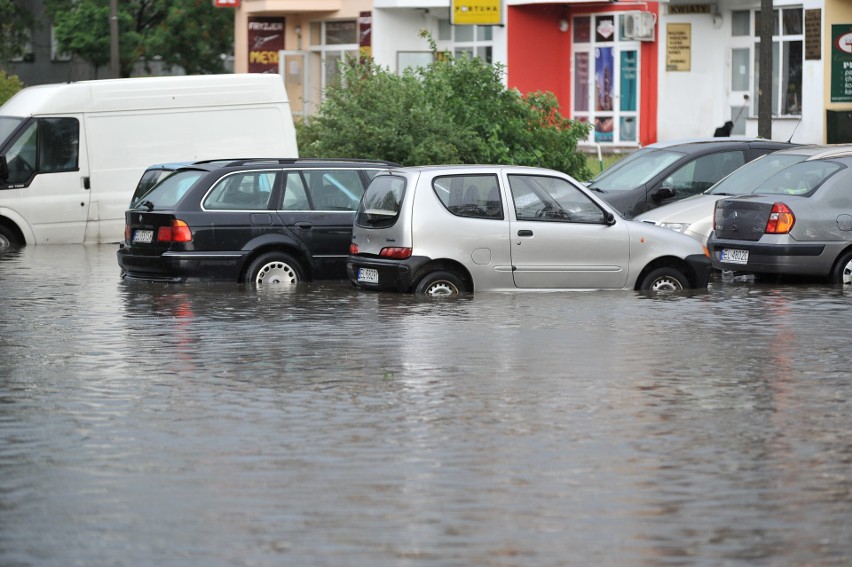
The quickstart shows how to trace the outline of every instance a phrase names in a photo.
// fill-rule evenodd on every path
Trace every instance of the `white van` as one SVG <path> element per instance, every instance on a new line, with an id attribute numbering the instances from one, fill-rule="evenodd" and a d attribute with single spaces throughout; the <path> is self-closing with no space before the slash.
<path id="1" fill-rule="evenodd" d="M 0 106 L 0 248 L 46 243 L 94 243 L 117 242 L 123 238 L 124 214 L 135 187 L 146 167 L 156 163 L 227 158 L 298 157 L 294 124 L 281 76 L 270 74 L 235 74 L 221 75 L 154 77 L 88 81 L 28 87 Z"/>

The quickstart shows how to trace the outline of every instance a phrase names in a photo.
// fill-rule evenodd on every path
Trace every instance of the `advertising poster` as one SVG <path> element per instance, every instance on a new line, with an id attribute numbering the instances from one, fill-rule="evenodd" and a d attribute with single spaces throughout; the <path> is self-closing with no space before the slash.
<path id="1" fill-rule="evenodd" d="M 278 52 L 284 49 L 284 40 L 285 18 L 248 18 L 248 51 L 249 59 L 248 72 L 253 73 L 278 72 Z"/>
<path id="2" fill-rule="evenodd" d="M 852 102 L 852 24 L 834 24 L 832 28 L 831 73 L 831 102 Z"/>
<path id="3" fill-rule="evenodd" d="M 613 47 L 596 48 L 595 63 L 595 110 L 605 112 L 613 112 L 613 84 L 614 62 Z M 595 120 L 595 142 L 611 142 L 613 138 L 613 118 L 611 114 L 607 116 L 597 116 Z"/>
<path id="4" fill-rule="evenodd" d="M 371 56 L 372 20 L 370 11 L 363 11 L 359 13 L 358 23 L 359 27 L 358 39 L 360 56 L 362 62 L 366 62 Z"/>

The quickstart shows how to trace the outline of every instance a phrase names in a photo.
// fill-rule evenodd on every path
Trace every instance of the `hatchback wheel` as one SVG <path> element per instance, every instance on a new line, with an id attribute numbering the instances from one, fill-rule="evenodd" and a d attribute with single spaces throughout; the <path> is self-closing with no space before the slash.
<path id="1" fill-rule="evenodd" d="M 835 266 L 835 268 L 832 274 L 832 283 L 843 285 L 848 285 L 852 284 L 852 251 L 848 251 L 840 256 Z"/>
<path id="2" fill-rule="evenodd" d="M 670 267 L 662 267 L 651 271 L 642 281 L 639 288 L 644 291 L 681 291 L 689 286 L 688 280 L 680 271 Z"/>
<path id="3" fill-rule="evenodd" d="M 249 284 L 261 285 L 266 284 L 296 284 L 305 280 L 302 269 L 298 262 L 288 254 L 281 252 L 268 252 L 256 258 L 250 265 L 246 273 L 245 282 Z"/>
<path id="4" fill-rule="evenodd" d="M 456 274 L 446 271 L 437 271 L 428 274 L 419 281 L 415 289 L 415 293 L 419 295 L 440 296 L 445 296 L 458 295 L 466 290 L 465 286 L 461 279 Z"/>

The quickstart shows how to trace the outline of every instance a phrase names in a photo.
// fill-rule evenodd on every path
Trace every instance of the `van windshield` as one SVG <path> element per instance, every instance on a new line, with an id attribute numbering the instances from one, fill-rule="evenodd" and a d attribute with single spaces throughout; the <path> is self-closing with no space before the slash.
<path id="1" fill-rule="evenodd" d="M 156 185 L 147 193 L 141 196 L 132 208 L 137 209 L 172 209 L 194 183 L 208 172 L 194 169 L 186 170 L 179 170 L 164 179 Z"/>
<path id="2" fill-rule="evenodd" d="M 6 116 L 0 116 L 0 147 L 4 146 L 10 136 L 24 120 L 23 118 Z"/>

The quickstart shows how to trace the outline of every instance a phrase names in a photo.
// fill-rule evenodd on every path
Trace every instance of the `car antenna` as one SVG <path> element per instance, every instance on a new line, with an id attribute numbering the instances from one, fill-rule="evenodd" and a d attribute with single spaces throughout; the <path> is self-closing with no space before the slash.
<path id="1" fill-rule="evenodd" d="M 793 135 L 794 135 L 796 131 L 802 120 L 800 116 L 800 120 L 797 123 L 792 132 L 788 140 L 787 139 L 787 143 L 791 143 Z"/>

